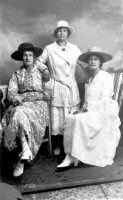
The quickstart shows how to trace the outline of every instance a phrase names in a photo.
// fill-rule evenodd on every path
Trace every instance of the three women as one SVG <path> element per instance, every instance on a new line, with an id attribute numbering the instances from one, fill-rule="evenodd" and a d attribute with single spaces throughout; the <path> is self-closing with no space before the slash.
<path id="1" fill-rule="evenodd" d="M 113 93 L 113 82 L 109 74 L 101 69 L 103 63 L 106 62 L 112 58 L 109 54 L 104 53 L 98 48 L 93 48 L 81 55 L 81 52 L 78 47 L 67 41 L 70 35 L 74 34 L 74 29 L 65 21 L 59 21 L 54 29 L 52 30 L 51 34 L 56 40 L 55 42 L 45 47 L 44 51 L 36 47 L 29 43 L 24 43 L 20 45 L 17 51 L 12 54 L 12 58 L 16 60 L 23 61 L 23 65 L 19 70 L 15 72 L 10 80 L 8 90 L 8 98 L 12 104 L 7 111 L 2 121 L 2 123 L 4 130 L 4 141 L 5 145 L 10 151 L 16 148 L 17 144 L 17 137 L 20 141 L 22 150 L 17 164 L 14 171 L 13 175 L 17 177 L 23 173 L 24 169 L 24 162 L 33 159 L 37 153 L 42 141 L 48 121 L 47 103 L 44 101 L 49 99 L 49 94 L 42 82 L 42 73 L 45 79 L 49 80 L 49 76 L 51 77 L 50 82 L 50 86 L 53 92 L 51 103 L 52 131 L 52 135 L 56 136 L 60 135 L 64 135 L 64 149 L 66 156 L 63 162 L 56 167 L 58 171 L 63 170 L 73 165 L 77 165 L 79 161 L 89 164 L 103 167 L 112 164 L 115 153 L 120 137 L 120 133 L 119 129 L 120 121 L 118 115 L 118 106 L 116 101 L 112 99 Z M 75 77 L 76 62 L 79 56 L 80 61 L 84 62 L 88 64 L 90 77 L 89 84 L 86 85 L 85 102 L 83 107 L 79 110 L 79 105 L 80 101 L 78 89 Z M 58 143 L 54 152 L 56 154 L 60 153 L 59 145 Z"/>

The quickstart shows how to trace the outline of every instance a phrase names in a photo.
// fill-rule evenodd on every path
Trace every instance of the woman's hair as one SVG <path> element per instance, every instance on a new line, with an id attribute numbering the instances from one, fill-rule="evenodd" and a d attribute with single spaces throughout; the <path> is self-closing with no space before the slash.
<path id="1" fill-rule="evenodd" d="M 95 54 L 89 55 L 86 59 L 86 63 L 90 62 L 89 61 L 89 59 L 91 56 L 95 56 L 99 58 L 100 62 L 100 68 L 101 68 L 104 62 L 103 57 L 98 54 L 94 53 Z"/>
<path id="2" fill-rule="evenodd" d="M 69 37 L 71 34 L 70 30 L 66 27 L 60 27 L 56 29 L 54 33 L 55 38 L 57 38 L 57 34 L 58 30 L 61 30 L 59 29 L 63 28 L 67 29 L 68 35 L 67 37 Z"/>

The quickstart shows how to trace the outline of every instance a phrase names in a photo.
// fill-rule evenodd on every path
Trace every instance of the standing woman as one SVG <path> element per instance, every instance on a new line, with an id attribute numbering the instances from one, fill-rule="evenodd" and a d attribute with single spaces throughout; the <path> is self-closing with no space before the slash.
<path id="1" fill-rule="evenodd" d="M 77 84 L 75 78 L 76 61 L 81 53 L 80 49 L 75 45 L 69 42 L 68 43 L 68 39 L 75 31 L 73 27 L 68 25 L 69 24 L 65 21 L 58 21 L 56 27 L 51 31 L 51 35 L 55 38 L 55 42 L 45 47 L 45 48 L 42 55 L 38 57 L 37 62 L 36 60 L 36 65 L 39 65 L 43 72 L 46 77 L 48 76 L 48 69 L 51 77 L 50 81 L 50 85 L 52 89 L 53 93 L 53 96 L 51 100 L 51 113 L 52 135 L 58 137 L 55 137 L 57 145 L 54 151 L 54 154 L 60 154 L 59 140 L 59 136 L 64 134 L 63 133 L 63 123 L 65 119 L 69 112 L 73 112 L 75 110 L 79 108 L 80 99 Z"/>
<path id="2" fill-rule="evenodd" d="M 99 47 L 93 47 L 87 52 L 83 54 L 79 57 L 79 60 L 88 64 L 90 75 L 90 79 L 87 85 L 86 90 L 85 101 L 84 105 L 81 110 L 74 113 L 74 115 L 69 115 L 66 119 L 64 134 L 64 149 L 66 154 L 65 158 L 61 164 L 57 166 L 57 170 L 64 170 L 72 165 L 77 165 L 79 160 L 80 161 L 87 164 L 103 167 L 107 165 L 112 165 L 113 161 L 120 138 L 121 133 L 119 129 L 120 121 L 118 114 L 119 112 L 117 100 L 113 100 L 113 80 L 110 74 L 106 72 L 101 69 L 103 63 L 108 61 L 113 57 L 106 53 L 104 53 Z"/>
<path id="3" fill-rule="evenodd" d="M 7 110 L 2 120 L 2 125 L 4 132 L 4 144 L 6 148 L 10 151 L 12 151 L 18 147 L 19 144 L 21 151 L 18 160 L 18 162 L 15 167 L 13 174 L 13 176 L 17 177 L 23 174 L 24 168 L 24 162 L 33 160 L 37 153 L 39 149 L 43 139 L 45 132 L 46 127 L 48 123 L 48 112 L 47 103 L 45 100 L 49 99 L 48 93 L 43 85 L 42 78 L 42 74 L 38 68 L 34 66 L 34 62 L 37 56 L 41 55 L 42 49 L 35 47 L 30 43 L 22 43 L 15 52 L 11 55 L 12 59 L 24 62 L 20 69 L 13 73 L 12 77 L 9 82 L 7 97 L 11 104 L 11 105 Z"/>

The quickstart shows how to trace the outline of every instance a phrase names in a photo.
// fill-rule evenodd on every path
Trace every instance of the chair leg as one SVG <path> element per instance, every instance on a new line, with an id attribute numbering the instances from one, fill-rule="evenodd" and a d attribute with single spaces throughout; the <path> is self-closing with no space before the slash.
<path id="1" fill-rule="evenodd" d="M 52 156 L 52 143 L 51 132 L 51 128 L 49 124 L 49 128 L 48 132 L 49 136 L 48 135 L 49 141 L 48 139 L 49 147 L 50 156 Z"/>
<path id="2" fill-rule="evenodd" d="M 48 131 L 49 134 L 49 138 L 48 136 L 49 140 L 49 144 L 50 156 L 52 156 L 52 137 L 51 139 L 52 133 L 52 121 L 51 116 L 52 118 L 51 111 L 51 98 L 48 104 L 49 116 L 49 133 Z"/>

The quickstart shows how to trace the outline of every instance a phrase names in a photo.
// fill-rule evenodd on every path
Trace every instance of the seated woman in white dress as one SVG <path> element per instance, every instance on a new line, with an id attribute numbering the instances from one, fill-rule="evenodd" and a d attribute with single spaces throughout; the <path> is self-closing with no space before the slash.
<path id="1" fill-rule="evenodd" d="M 66 169 L 72 165 L 77 167 L 79 160 L 83 163 L 92 165 L 97 166 L 104 167 L 112 164 L 120 138 L 121 134 L 119 129 L 120 121 L 118 114 L 119 112 L 117 100 L 113 100 L 113 80 L 110 74 L 106 72 L 101 69 L 103 63 L 108 61 L 112 59 L 111 55 L 103 53 L 101 49 L 97 47 L 93 47 L 79 57 L 79 60 L 88 64 L 90 75 L 89 83 L 86 84 L 85 101 L 83 107 L 78 111 L 73 114 L 68 115 L 65 122 L 64 133 L 64 149 L 66 156 L 62 163 L 58 165 L 56 171 L 62 171 Z"/>
<path id="2" fill-rule="evenodd" d="M 3 141 L 4 139 L 4 145 L 8 151 L 14 151 L 18 146 L 19 143 L 21 147 L 21 152 L 18 159 L 18 162 L 15 167 L 13 174 L 14 177 L 17 177 L 23 174 L 24 170 L 24 164 L 26 161 L 30 161 L 34 159 L 40 147 L 44 137 L 45 133 L 46 126 L 48 125 L 48 113 L 47 100 L 49 99 L 50 95 L 42 81 L 42 74 L 40 70 L 34 64 L 35 58 L 41 54 L 43 50 L 41 48 L 35 47 L 30 43 L 22 43 L 16 51 L 11 55 L 12 59 L 23 62 L 21 67 L 15 72 L 13 74 L 9 82 L 8 91 L 7 95 L 8 99 L 11 104 L 3 117 L 2 121 L 2 125 L 4 132 Z"/>

